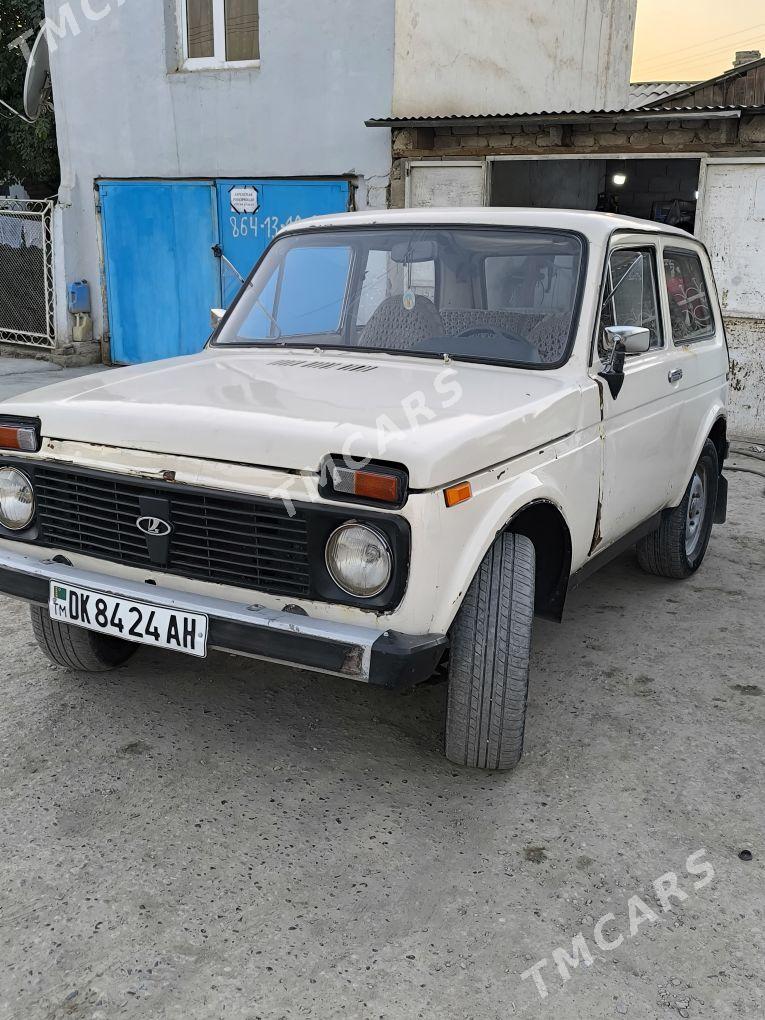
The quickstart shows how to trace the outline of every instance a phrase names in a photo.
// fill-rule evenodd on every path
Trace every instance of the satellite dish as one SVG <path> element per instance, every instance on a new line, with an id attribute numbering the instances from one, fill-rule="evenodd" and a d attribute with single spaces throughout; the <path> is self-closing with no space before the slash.
<path id="1" fill-rule="evenodd" d="M 44 26 L 38 34 L 32 49 L 28 63 L 23 96 L 24 109 L 27 117 L 32 121 L 36 121 L 44 111 L 47 105 L 47 96 L 50 86 L 50 63 L 47 30 Z"/>

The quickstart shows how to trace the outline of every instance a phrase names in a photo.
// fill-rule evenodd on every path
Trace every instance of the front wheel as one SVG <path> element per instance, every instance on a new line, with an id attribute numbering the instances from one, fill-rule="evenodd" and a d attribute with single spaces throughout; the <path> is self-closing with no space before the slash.
<path id="1" fill-rule="evenodd" d="M 686 579 L 698 570 L 704 559 L 711 535 L 717 501 L 720 472 L 717 450 L 711 440 L 707 440 L 683 499 L 679 506 L 665 515 L 659 528 L 641 540 L 637 546 L 638 563 L 646 573 L 673 579 Z"/>
<path id="2" fill-rule="evenodd" d="M 47 608 L 32 606 L 30 610 L 34 635 L 41 650 L 52 663 L 77 672 L 95 673 L 108 671 L 126 662 L 137 649 L 137 645 L 116 638 L 58 622 L 51 618 Z"/>
<path id="3" fill-rule="evenodd" d="M 522 757 L 528 694 L 529 665 L 535 594 L 535 551 L 532 543 L 526 536 L 506 534 L 498 538 L 484 559 L 469 589 L 454 624 L 451 637 L 446 745 L 446 756 L 455 764 L 488 770 L 509 770 L 517 765 Z"/>

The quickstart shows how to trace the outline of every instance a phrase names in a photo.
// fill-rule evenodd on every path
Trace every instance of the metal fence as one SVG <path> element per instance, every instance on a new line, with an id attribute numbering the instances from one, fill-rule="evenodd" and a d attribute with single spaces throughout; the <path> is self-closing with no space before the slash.
<path id="1" fill-rule="evenodd" d="M 0 197 L 0 342 L 46 348 L 54 347 L 55 341 L 55 295 L 53 275 L 52 230 L 53 201 L 22 200 Z"/>

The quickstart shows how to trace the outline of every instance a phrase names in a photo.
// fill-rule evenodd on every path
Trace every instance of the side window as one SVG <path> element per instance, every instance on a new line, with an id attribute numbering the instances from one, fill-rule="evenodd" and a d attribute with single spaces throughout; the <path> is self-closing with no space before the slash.
<path id="1" fill-rule="evenodd" d="M 630 249 L 622 248 L 613 252 L 610 259 L 598 338 L 598 350 L 602 359 L 611 351 L 604 331 L 608 326 L 638 326 L 649 330 L 652 350 L 662 347 L 661 315 L 659 309 L 655 253 L 653 249 Z"/>
<path id="2" fill-rule="evenodd" d="M 686 343 L 709 338 L 715 335 L 715 326 L 714 317 L 700 258 L 695 253 L 666 249 L 664 255 L 664 262 L 667 284 L 673 340 L 677 343 Z"/>

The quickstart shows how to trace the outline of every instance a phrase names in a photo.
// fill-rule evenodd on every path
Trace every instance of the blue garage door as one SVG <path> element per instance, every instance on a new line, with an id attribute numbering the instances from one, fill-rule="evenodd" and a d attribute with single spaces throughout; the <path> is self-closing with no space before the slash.
<path id="1" fill-rule="evenodd" d="M 210 308 L 220 304 L 220 268 L 212 250 L 217 241 L 216 190 L 210 182 L 107 182 L 100 187 L 104 237 L 105 262 L 112 361 L 125 364 L 146 362 L 200 351 L 210 333 Z"/>
<path id="2" fill-rule="evenodd" d="M 108 181 L 100 186 L 104 241 L 104 250 L 112 360 L 124 364 L 140 363 L 201 351 L 210 333 L 210 308 L 230 305 L 240 286 L 240 280 L 227 264 L 227 259 L 245 278 L 280 228 L 286 224 L 314 215 L 348 210 L 350 185 L 343 181 L 275 180 L 244 179 L 209 181 Z M 219 244 L 225 258 L 218 260 L 214 250 Z"/>

